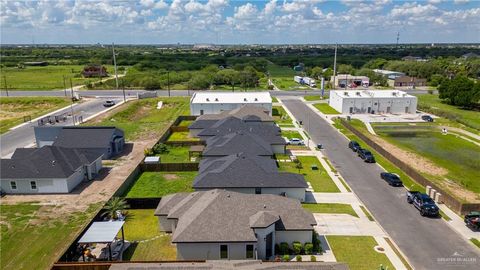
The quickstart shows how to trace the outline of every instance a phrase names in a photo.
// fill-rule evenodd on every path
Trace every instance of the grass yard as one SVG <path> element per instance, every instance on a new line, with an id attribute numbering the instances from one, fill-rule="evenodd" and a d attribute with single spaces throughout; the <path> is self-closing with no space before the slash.
<path id="1" fill-rule="evenodd" d="M 189 115 L 189 99 L 186 97 L 164 97 L 160 98 L 137 100 L 129 102 L 126 105 L 122 105 L 120 110 L 115 110 L 114 114 L 102 119 L 101 121 L 92 121 L 87 123 L 87 125 L 92 125 L 115 126 L 124 130 L 127 141 L 149 136 L 156 138 L 163 134 L 170 124 L 180 115 Z M 156 109 L 158 101 L 163 101 L 163 105 L 160 110 Z"/>
<path id="2" fill-rule="evenodd" d="M 190 147 L 188 146 L 171 146 L 167 145 L 167 151 L 168 152 L 157 155 L 160 156 L 160 161 L 163 163 L 186 163 L 191 162 L 189 158 L 189 151 Z"/>
<path id="3" fill-rule="evenodd" d="M 303 138 L 299 132 L 295 131 L 286 130 L 282 130 L 281 133 L 282 136 L 287 138 L 288 139 L 296 138 L 300 139 L 304 139 Z"/>
<path id="4" fill-rule="evenodd" d="M 5 133 L 11 128 L 24 122 L 23 117 L 31 117 L 31 119 L 35 119 L 37 117 L 69 105 L 71 101 L 65 98 L 49 97 L 2 97 L 0 100 L 0 133 Z"/>
<path id="5" fill-rule="evenodd" d="M 71 77 L 73 86 L 86 84 L 90 82 L 94 82 L 99 80 L 99 78 L 84 78 L 80 75 L 84 67 L 83 65 L 51 65 L 49 66 L 27 66 L 23 69 L 19 69 L 15 67 L 9 67 L 1 68 L 1 72 L 6 78 L 8 89 L 15 90 L 45 90 L 64 89 L 64 83 L 63 76 L 66 76 L 66 87 L 70 88 L 70 79 Z M 113 66 L 106 65 L 107 71 L 113 75 Z M 4 89 L 4 83 L 2 77 L 1 88 Z"/>
<path id="6" fill-rule="evenodd" d="M 1 253 L 0 268 L 4 270 L 35 269 L 49 269 L 62 252 L 74 239 L 76 233 L 93 217 L 96 212 L 100 208 L 100 204 L 92 204 L 85 212 L 75 212 L 65 216 L 59 217 L 54 206 L 42 206 L 29 203 L 24 203 L 20 204 L 10 205 L 1 204 L 0 208 L 1 224 L 0 222 L 1 232 L 0 245 Z M 42 214 L 36 215 L 40 210 Z"/>
<path id="7" fill-rule="evenodd" d="M 378 269 L 381 264 L 391 270 L 395 269 L 385 254 L 379 253 L 374 250 L 374 247 L 378 245 L 374 238 L 370 236 L 326 236 L 332 250 L 338 262 L 346 262 L 351 270 L 369 270 Z"/>
<path id="8" fill-rule="evenodd" d="M 351 215 L 355 217 L 359 217 L 358 216 L 350 204 L 346 204 L 326 203 L 321 203 L 317 204 L 311 203 L 303 203 L 302 206 L 305 210 L 306 209 L 312 213 L 318 213 L 339 214 L 347 214 Z"/>
<path id="9" fill-rule="evenodd" d="M 190 125 L 195 121 L 191 120 L 182 120 L 179 124 L 178 126 L 184 127 L 188 127 Z"/>
<path id="10" fill-rule="evenodd" d="M 340 114 L 339 112 L 334 109 L 335 108 L 330 107 L 328 103 L 320 103 L 312 105 L 324 114 Z"/>
<path id="11" fill-rule="evenodd" d="M 123 256 L 123 260 L 136 261 L 145 261 L 176 260 L 176 246 L 171 244 L 171 235 L 159 232 L 158 219 L 154 214 L 154 209 L 133 209 L 128 211 L 126 222 L 124 226 L 125 239 L 132 243 Z"/>
<path id="12" fill-rule="evenodd" d="M 183 131 L 179 132 L 173 132 L 169 137 L 167 141 L 199 141 L 199 139 L 194 137 L 190 137 L 189 132 L 187 131 Z"/>
<path id="13" fill-rule="evenodd" d="M 276 123 L 281 127 L 294 127 L 292 120 L 285 110 L 282 106 L 273 106 L 272 109 L 272 115 L 274 119 L 275 123 Z"/>
<path id="14" fill-rule="evenodd" d="M 322 97 L 318 95 L 312 95 L 308 96 L 304 96 L 304 99 L 307 101 L 313 101 L 322 100 Z"/>
<path id="15" fill-rule="evenodd" d="M 475 129 L 477 132 L 480 131 L 480 112 L 476 111 L 461 109 L 461 108 L 443 103 L 438 97 L 438 95 L 422 94 L 424 95 L 417 95 L 418 101 L 418 109 L 423 111 L 437 115 L 466 126 L 470 128 Z"/>
<path id="16" fill-rule="evenodd" d="M 312 156 L 296 156 L 302 165 L 302 169 L 297 169 L 295 162 L 279 162 L 279 170 L 288 172 L 297 173 L 304 175 L 306 181 L 311 184 L 315 192 L 340 192 L 338 188 L 322 166 L 320 162 L 316 157 Z M 312 170 L 311 167 L 313 164 L 317 165 L 318 170 Z"/>
<path id="17" fill-rule="evenodd" d="M 478 239 L 472 238 L 470 240 L 473 244 L 479 248 L 480 248 L 480 241 Z"/>
<path id="18" fill-rule="evenodd" d="M 279 102 L 277 98 L 276 97 L 272 97 L 272 103 L 276 103 Z"/>
<path id="19" fill-rule="evenodd" d="M 162 197 L 168 194 L 180 192 L 192 192 L 192 182 L 197 173 L 198 172 L 143 172 L 129 189 L 126 194 L 126 198 L 149 198 Z"/>

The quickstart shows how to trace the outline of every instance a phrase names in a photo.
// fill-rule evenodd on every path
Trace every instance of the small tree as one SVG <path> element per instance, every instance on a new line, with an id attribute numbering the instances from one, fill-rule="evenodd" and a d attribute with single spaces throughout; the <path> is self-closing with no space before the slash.
<path id="1" fill-rule="evenodd" d="M 283 261 L 287 262 L 290 261 L 290 256 L 289 255 L 285 255 L 282 257 Z"/>
<path id="2" fill-rule="evenodd" d="M 108 201 L 105 205 L 103 209 L 105 211 L 102 215 L 102 216 L 106 216 L 111 220 L 113 220 L 117 218 L 117 211 L 122 211 L 129 207 L 124 198 L 118 197 L 114 197 Z"/>
<path id="3" fill-rule="evenodd" d="M 296 256 L 296 261 L 299 262 L 303 261 L 302 260 L 302 257 L 299 255 Z"/>
<path id="4" fill-rule="evenodd" d="M 313 244 L 311 243 L 307 243 L 309 242 L 305 243 L 304 247 L 304 251 L 306 255 L 309 255 L 313 253 Z"/>
<path id="5" fill-rule="evenodd" d="M 163 144 L 164 143 L 160 143 L 155 145 L 154 146 L 152 149 L 154 154 L 161 154 L 167 152 L 168 152 L 168 150 L 167 145 Z"/>
<path id="6" fill-rule="evenodd" d="M 280 253 L 281 255 L 285 255 L 289 253 L 289 247 L 288 243 L 284 242 L 281 242 L 279 248 Z"/>
<path id="7" fill-rule="evenodd" d="M 310 257 L 311 262 L 316 262 L 316 256 L 312 255 Z"/>
<path id="8" fill-rule="evenodd" d="M 297 241 L 296 241 L 292 243 L 292 247 L 294 254 L 299 255 L 297 254 L 301 254 L 303 247 L 301 243 Z"/>
<path id="9" fill-rule="evenodd" d="M 299 174 L 302 168 L 303 170 L 303 166 L 301 162 L 297 159 L 294 160 L 295 166 L 298 170 Z"/>

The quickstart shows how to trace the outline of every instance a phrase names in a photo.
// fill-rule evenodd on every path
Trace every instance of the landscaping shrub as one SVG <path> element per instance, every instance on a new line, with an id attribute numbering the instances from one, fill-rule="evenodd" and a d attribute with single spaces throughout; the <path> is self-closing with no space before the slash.
<path id="1" fill-rule="evenodd" d="M 164 143 L 160 143 L 155 145 L 154 146 L 152 149 L 153 153 L 156 154 L 160 154 L 164 153 L 168 151 L 167 145 L 163 144 Z"/>
<path id="2" fill-rule="evenodd" d="M 278 109 L 276 108 L 272 108 L 272 116 L 280 116 L 281 115 Z"/>
<path id="3" fill-rule="evenodd" d="M 303 247 L 301 243 L 297 241 L 296 241 L 292 243 L 292 247 L 294 254 L 299 255 L 297 254 L 301 254 Z"/>
<path id="4" fill-rule="evenodd" d="M 274 246 L 275 250 L 275 255 L 277 255 L 282 254 L 280 252 L 280 248 L 279 244 L 275 244 L 275 248 Z"/>
<path id="5" fill-rule="evenodd" d="M 145 156 L 150 156 L 154 155 L 154 153 L 152 149 L 150 148 L 146 148 L 144 151 Z"/>
<path id="6" fill-rule="evenodd" d="M 313 244 L 308 242 L 306 244 L 305 242 L 304 249 L 305 254 L 309 255 L 313 253 Z"/>
<path id="7" fill-rule="evenodd" d="M 285 242 L 281 242 L 280 245 L 279 250 L 281 255 L 284 255 L 289 253 L 289 247 L 288 243 Z"/>
<path id="8" fill-rule="evenodd" d="M 296 256 L 296 261 L 299 262 L 303 261 L 302 260 L 302 257 L 299 255 Z"/>
<path id="9" fill-rule="evenodd" d="M 316 253 L 320 253 L 322 252 L 320 240 L 319 241 L 318 234 L 315 232 L 313 232 L 312 242 L 313 246 L 313 247 L 312 251 Z"/>
<path id="10" fill-rule="evenodd" d="M 310 257 L 311 262 L 316 262 L 316 256 L 312 255 Z"/>
<path id="11" fill-rule="evenodd" d="M 288 255 L 284 255 L 283 257 L 283 261 L 287 262 L 290 261 L 290 256 Z"/>

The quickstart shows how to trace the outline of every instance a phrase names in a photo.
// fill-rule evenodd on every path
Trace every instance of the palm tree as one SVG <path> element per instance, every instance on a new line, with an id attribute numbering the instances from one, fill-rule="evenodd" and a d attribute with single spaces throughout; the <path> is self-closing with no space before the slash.
<path id="1" fill-rule="evenodd" d="M 105 212 L 101 215 L 104 216 L 108 216 L 110 220 L 113 220 L 117 218 L 117 211 L 122 211 L 129 207 L 127 203 L 124 198 L 118 197 L 113 197 L 106 203 L 103 209 Z"/>

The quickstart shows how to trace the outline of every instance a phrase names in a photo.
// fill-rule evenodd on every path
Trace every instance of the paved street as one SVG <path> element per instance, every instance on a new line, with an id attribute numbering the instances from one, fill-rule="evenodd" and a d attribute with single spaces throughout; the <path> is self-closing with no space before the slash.
<path id="1" fill-rule="evenodd" d="M 406 202 L 404 188 L 393 188 L 384 183 L 378 176 L 382 170 L 378 165 L 365 163 L 360 159 L 347 147 L 348 141 L 345 137 L 298 99 L 290 99 L 286 98 L 282 101 L 296 118 L 303 121 L 304 127 L 310 135 L 315 143 L 321 143 L 324 147 L 324 153 L 352 188 L 359 198 L 389 235 L 397 244 L 412 264 L 414 269 L 471 269 L 480 262 L 479 251 L 464 240 L 441 219 L 422 217 L 414 207 Z"/>
<path id="2" fill-rule="evenodd" d="M 9 157 L 13 152 L 16 148 L 25 147 L 32 144 L 34 141 L 34 134 L 33 127 L 38 125 L 37 121 L 32 121 L 32 122 L 10 131 L 0 136 L 1 157 Z M 77 104 L 73 107 L 74 114 L 77 116 L 82 116 L 84 120 L 89 117 L 93 115 L 108 109 L 101 105 L 106 99 L 92 99 L 87 101 Z M 66 113 L 71 115 L 71 108 L 69 107 L 54 114 L 55 115 L 60 115 Z M 68 117 L 66 122 L 60 122 L 55 125 L 72 125 L 72 118 Z M 114 99 L 117 103 L 123 100 L 121 99 Z"/>

